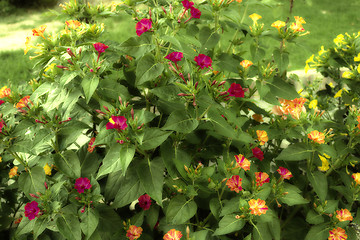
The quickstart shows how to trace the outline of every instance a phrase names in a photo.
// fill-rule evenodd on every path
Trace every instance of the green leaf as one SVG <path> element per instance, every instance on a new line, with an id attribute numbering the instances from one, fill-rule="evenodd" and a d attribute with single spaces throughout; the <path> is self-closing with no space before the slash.
<path id="1" fill-rule="evenodd" d="M 253 234 L 254 240 L 273 240 L 272 235 L 270 231 L 269 226 L 266 222 L 260 222 L 255 225 L 257 226 L 253 228 Z"/>
<path id="2" fill-rule="evenodd" d="M 166 123 L 162 129 L 165 130 L 173 130 L 182 133 L 189 133 L 195 130 L 197 127 L 199 123 L 191 114 L 185 114 L 184 111 L 178 110 L 180 111 L 175 111 L 171 114 L 170 115 Z"/>
<path id="3" fill-rule="evenodd" d="M 81 170 L 80 163 L 79 159 L 76 153 L 70 150 L 69 150 L 62 153 L 57 153 L 54 157 L 54 161 L 57 168 L 63 173 L 67 176 L 71 178 L 79 178 L 81 174 Z"/>
<path id="4" fill-rule="evenodd" d="M 59 150 L 61 151 L 66 149 L 69 146 L 75 142 L 80 136 L 85 129 L 89 129 L 90 127 L 86 124 L 82 122 L 74 120 L 72 120 L 65 125 L 67 126 L 62 127 L 58 133 Z"/>
<path id="5" fill-rule="evenodd" d="M 163 143 L 168 137 L 172 132 L 164 131 L 158 128 L 145 128 L 144 133 L 144 135 L 142 143 L 139 147 L 143 150 L 149 150 L 154 149 Z"/>
<path id="6" fill-rule="evenodd" d="M 299 193 L 301 193 L 301 190 L 297 187 L 293 185 L 286 183 L 284 185 L 284 192 L 287 192 L 287 194 L 280 198 L 281 201 L 286 204 L 290 206 L 309 203 L 309 201 L 303 198 Z"/>
<path id="7" fill-rule="evenodd" d="M 81 240 L 81 232 L 80 223 L 78 219 L 75 215 L 71 214 L 63 214 L 59 216 L 56 221 L 56 224 L 61 234 L 62 235 L 67 239 L 77 240 Z"/>
<path id="8" fill-rule="evenodd" d="M 24 217 L 23 218 L 19 225 L 16 229 L 16 236 L 20 236 L 22 235 L 30 232 L 33 231 L 35 225 L 35 221 L 30 221 L 28 218 Z"/>
<path id="9" fill-rule="evenodd" d="M 35 166 L 35 167 L 31 169 L 27 172 L 23 172 L 20 176 L 18 181 L 19 187 L 25 194 L 29 199 L 32 199 L 29 194 L 31 193 L 34 194 L 37 192 L 43 193 L 45 190 L 44 181 L 45 183 L 45 173 L 43 168 L 39 166 Z"/>
<path id="10" fill-rule="evenodd" d="M 327 195 L 328 189 L 328 184 L 326 175 L 318 171 L 314 172 L 309 172 L 307 175 L 308 179 L 310 182 L 314 190 L 318 196 L 321 201 L 325 201 Z"/>
<path id="11" fill-rule="evenodd" d="M 83 89 L 86 101 L 87 104 L 90 100 L 95 91 L 98 86 L 99 82 L 99 78 L 95 75 L 92 77 L 94 78 L 84 77 L 81 84 Z"/>
<path id="12" fill-rule="evenodd" d="M 133 145 L 129 145 L 114 143 L 110 148 L 110 149 L 103 160 L 103 164 L 100 168 L 96 178 L 98 179 L 102 176 L 112 172 L 116 172 L 117 171 L 122 170 L 123 176 L 126 172 L 126 170 L 131 162 L 135 154 L 135 146 Z"/>
<path id="13" fill-rule="evenodd" d="M 37 218 L 33 229 L 33 238 L 36 239 L 37 239 L 40 234 L 46 229 L 47 225 L 49 222 L 48 218 Z"/>
<path id="14" fill-rule="evenodd" d="M 162 196 L 164 172 L 164 168 L 162 160 L 160 157 L 157 158 L 151 161 L 148 160 L 150 159 L 145 159 L 137 165 L 137 171 L 141 184 L 144 188 L 146 193 L 153 199 L 161 206 L 162 206 Z"/>
<path id="15" fill-rule="evenodd" d="M 169 223 L 177 225 L 178 224 L 183 224 L 185 223 L 196 214 L 197 209 L 197 205 L 194 200 L 187 200 L 185 196 L 181 195 L 179 195 L 171 199 L 171 200 L 167 208 L 166 209 L 166 219 Z"/>
<path id="16" fill-rule="evenodd" d="M 273 53 L 273 56 L 276 63 L 279 69 L 281 75 L 284 71 L 286 71 L 289 63 L 289 54 L 286 52 L 282 52 L 278 49 L 275 49 Z"/>
<path id="17" fill-rule="evenodd" d="M 158 77 L 163 71 L 164 67 L 162 63 L 156 63 L 155 57 L 151 54 L 147 54 L 140 59 L 136 69 L 136 85 L 139 86 Z"/>
<path id="18" fill-rule="evenodd" d="M 63 87 L 73 80 L 78 74 L 76 71 L 64 71 L 64 74 L 61 76 L 60 81 L 59 80 L 61 86 Z"/>
<path id="19" fill-rule="evenodd" d="M 321 215 L 317 213 L 313 210 L 309 210 L 306 217 L 306 221 L 310 224 L 319 224 L 324 222 L 324 217 Z"/>
<path id="20" fill-rule="evenodd" d="M 160 210 L 159 206 L 155 205 L 152 205 L 149 210 L 148 209 L 145 213 L 146 217 L 146 221 L 150 228 L 153 229 L 158 221 L 159 219 L 159 214 Z"/>
<path id="21" fill-rule="evenodd" d="M 275 160 L 294 161 L 298 161 L 307 159 L 311 157 L 311 153 L 314 151 L 304 143 L 296 143 L 291 145 L 290 145 L 281 152 Z"/>
<path id="22" fill-rule="evenodd" d="M 213 235 L 216 236 L 220 235 L 224 235 L 230 233 L 241 230 L 244 227 L 245 223 L 244 219 L 238 219 L 236 218 L 236 214 L 230 214 L 232 215 L 227 215 L 222 218 L 219 223 L 219 228 L 216 229 Z"/>
<path id="23" fill-rule="evenodd" d="M 280 78 L 275 77 L 272 82 L 267 82 L 269 87 L 270 87 L 270 91 L 268 94 L 282 98 L 291 100 L 296 98 L 300 96 L 299 95 L 295 89 L 296 88 L 292 85 L 284 81 Z"/>
<path id="24" fill-rule="evenodd" d="M 199 231 L 193 232 L 193 234 L 192 234 L 190 239 L 201 240 L 206 240 L 210 239 L 210 235 L 209 237 L 210 231 L 208 230 L 203 230 Z"/>
<path id="25" fill-rule="evenodd" d="M 324 213 L 333 214 L 338 207 L 339 200 L 327 200 L 326 206 L 324 208 Z"/>
<path id="26" fill-rule="evenodd" d="M 202 50 L 200 51 L 204 51 L 206 49 L 211 49 L 216 46 L 220 39 L 220 35 L 214 31 L 210 30 L 210 28 L 206 26 L 200 30 L 199 37 L 199 39 L 202 45 Z"/>
<path id="27" fill-rule="evenodd" d="M 145 36 L 140 38 L 138 37 L 132 37 L 127 40 L 120 45 L 119 49 L 127 54 L 136 58 L 138 58 L 149 52 L 155 48 L 155 45 L 152 44 L 152 36 L 148 35 L 143 35 Z"/>
<path id="28" fill-rule="evenodd" d="M 211 212 L 216 219 L 217 220 L 219 220 L 220 217 L 221 205 L 218 198 L 212 198 L 209 203 L 209 207 Z"/>
<path id="29" fill-rule="evenodd" d="M 311 227 L 311 228 L 306 236 L 305 240 L 315 240 L 313 239 L 320 240 L 324 240 L 328 238 L 329 236 L 329 232 L 327 228 L 327 224 L 319 224 L 321 225 L 316 225 Z"/>
<path id="30" fill-rule="evenodd" d="M 99 216 L 98 212 L 90 207 L 91 208 L 86 208 L 85 212 L 81 214 L 81 221 L 80 226 L 83 233 L 85 234 L 87 240 L 88 239 L 89 239 L 94 232 L 99 222 Z"/>

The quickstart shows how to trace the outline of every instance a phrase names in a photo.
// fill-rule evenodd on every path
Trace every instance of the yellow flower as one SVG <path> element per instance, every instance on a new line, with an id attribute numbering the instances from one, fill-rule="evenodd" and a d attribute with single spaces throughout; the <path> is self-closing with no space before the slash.
<path id="1" fill-rule="evenodd" d="M 256 199 L 252 199 L 248 202 L 249 206 L 250 211 L 251 209 L 251 214 L 256 215 L 266 214 L 266 212 L 268 209 L 267 205 L 264 204 L 267 203 L 263 200 L 259 199 L 255 200 Z"/>
<path id="2" fill-rule="evenodd" d="M 340 34 L 333 40 L 334 42 L 337 46 L 341 46 L 341 45 L 346 43 L 344 39 L 344 35 L 342 34 Z"/>
<path id="3" fill-rule="evenodd" d="M 0 155 L 0 164 L 2 161 L 2 157 Z"/>
<path id="4" fill-rule="evenodd" d="M 360 75 L 360 63 L 357 67 L 357 71 Z"/>
<path id="5" fill-rule="evenodd" d="M 332 88 L 334 88 L 335 87 L 333 83 L 331 81 L 328 85 Z"/>
<path id="6" fill-rule="evenodd" d="M 321 48 L 319 52 L 318 53 L 319 57 L 320 56 L 325 53 L 328 52 L 328 51 L 324 49 L 324 46 L 321 46 Z"/>
<path id="7" fill-rule="evenodd" d="M 354 61 L 357 62 L 359 62 L 360 60 L 360 52 L 355 58 L 354 56 Z"/>
<path id="8" fill-rule="evenodd" d="M 304 32 L 305 30 L 301 24 L 297 23 L 292 23 L 290 26 L 290 27 L 293 31 L 294 33 L 299 32 Z"/>
<path id="9" fill-rule="evenodd" d="M 313 131 L 308 134 L 308 138 L 312 140 L 317 143 L 321 144 L 325 143 L 325 135 L 323 133 L 316 130 Z"/>
<path id="10" fill-rule="evenodd" d="M 315 99 L 313 100 L 309 103 L 309 108 L 312 109 L 316 109 L 317 107 L 318 101 Z"/>
<path id="11" fill-rule="evenodd" d="M 282 21 L 278 20 L 276 21 L 273 23 L 272 23 L 271 27 L 274 27 L 278 29 L 279 32 L 280 30 L 280 29 L 286 25 L 286 23 Z"/>
<path id="12" fill-rule="evenodd" d="M 252 22 L 256 23 L 257 21 L 258 20 L 262 18 L 263 17 L 255 13 L 252 14 L 248 16 L 254 21 Z"/>
<path id="13" fill-rule="evenodd" d="M 329 235 L 328 240 L 346 240 L 348 236 L 347 235 L 345 230 L 339 227 L 338 227 L 336 228 L 335 228 L 331 230 L 329 230 Z"/>
<path id="14" fill-rule="evenodd" d="M 68 20 L 70 21 L 66 21 L 65 24 L 70 28 L 74 30 L 80 26 L 81 26 L 81 23 L 79 21 L 75 20 Z"/>
<path id="15" fill-rule="evenodd" d="M 347 71 L 342 74 L 342 78 L 351 79 L 352 79 L 353 75 L 354 76 L 352 72 Z"/>
<path id="16" fill-rule="evenodd" d="M 336 218 L 341 222 L 346 221 L 351 221 L 353 220 L 353 216 L 352 218 L 350 211 L 347 209 L 342 209 L 340 210 L 336 210 L 337 216 L 336 214 Z"/>
<path id="17" fill-rule="evenodd" d="M 356 185 L 360 185 L 360 173 L 354 173 L 353 172 L 352 177 L 354 180 L 356 184 Z"/>
<path id="18" fill-rule="evenodd" d="M 314 60 L 314 53 L 311 57 L 310 55 L 310 58 L 306 60 L 305 72 L 306 74 L 309 70 L 314 69 L 316 68 L 311 68 L 309 65 L 309 63 L 315 63 Z"/>
<path id="19" fill-rule="evenodd" d="M 42 25 L 38 28 L 36 28 L 32 29 L 33 35 L 34 36 L 41 36 L 41 37 L 45 38 L 43 34 L 47 26 L 46 25 Z"/>
<path id="20" fill-rule="evenodd" d="M 9 178 L 12 178 L 17 175 L 17 173 L 18 167 L 16 166 L 14 167 L 11 169 L 10 168 L 9 174 Z"/>
<path id="21" fill-rule="evenodd" d="M 49 166 L 47 162 L 46 165 L 42 168 L 44 168 L 45 174 L 50 176 L 51 174 L 51 170 L 52 170 L 50 166 Z"/>
<path id="22" fill-rule="evenodd" d="M 26 37 L 25 45 L 24 54 L 25 56 L 27 53 L 33 46 L 30 45 L 30 43 L 31 37 Z"/>
<path id="23" fill-rule="evenodd" d="M 260 142 L 260 145 L 264 145 L 268 140 L 268 136 L 266 131 L 262 130 L 257 130 L 256 133 L 258 137 L 258 141 Z"/>
<path id="24" fill-rule="evenodd" d="M 334 98 L 338 98 L 342 96 L 342 93 L 343 89 L 340 89 L 334 96 Z"/>
<path id="25" fill-rule="evenodd" d="M 0 91 L 0 98 L 4 98 L 10 96 L 11 92 L 11 89 L 6 86 L 5 86 L 1 88 Z"/>
<path id="26" fill-rule="evenodd" d="M 306 24 L 305 20 L 301 17 L 297 16 L 294 16 L 296 23 L 302 24 Z"/>
<path id="27" fill-rule="evenodd" d="M 322 166 L 317 168 L 321 171 L 325 171 L 324 172 L 328 170 L 329 168 L 329 163 L 328 161 L 324 156 L 318 155 L 322 163 Z"/>
<path id="28" fill-rule="evenodd" d="M 240 62 L 240 65 L 246 69 L 252 65 L 254 64 L 249 60 L 244 60 Z"/>

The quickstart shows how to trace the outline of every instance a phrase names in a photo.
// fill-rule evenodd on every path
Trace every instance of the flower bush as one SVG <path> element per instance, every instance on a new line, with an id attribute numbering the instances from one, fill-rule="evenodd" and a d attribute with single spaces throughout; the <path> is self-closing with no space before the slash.
<path id="1" fill-rule="evenodd" d="M 332 48 L 322 50 L 307 61 L 306 70 L 314 68 L 333 81 L 322 88 L 320 82 L 308 83 L 298 94 L 293 85 L 294 76 L 287 77 L 288 57 L 287 46 L 306 34 L 303 18 L 295 16 L 293 22 L 274 19 L 272 26 L 265 26 L 259 13 L 247 13 L 247 6 L 258 2 L 252 1 L 214 1 L 195 3 L 187 0 L 171 3 L 127 1 L 121 4 L 95 6 L 73 0 L 63 5 L 63 14 L 70 17 L 58 33 L 53 33 L 45 26 L 34 29 L 31 37 L 27 37 L 25 51 L 35 63 L 36 74 L 23 91 L 4 85 L 0 91 L 1 175 L 1 229 L 9 229 L 12 239 L 177 239 L 355 239 L 360 218 L 358 204 L 360 190 L 359 155 L 360 111 L 356 106 L 359 101 L 357 83 L 359 79 L 359 34 L 337 36 Z M 101 16 L 112 16 L 120 12 L 130 13 L 136 22 L 134 36 L 121 43 L 101 37 L 106 28 L 100 21 Z"/>

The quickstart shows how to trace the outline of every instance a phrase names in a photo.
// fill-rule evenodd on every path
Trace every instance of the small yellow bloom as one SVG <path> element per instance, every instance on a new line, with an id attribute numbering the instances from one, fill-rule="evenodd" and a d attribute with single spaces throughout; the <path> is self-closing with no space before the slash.
<path id="1" fill-rule="evenodd" d="M 262 18 L 263 17 L 255 13 L 252 14 L 248 16 L 254 21 L 252 22 L 256 23 L 257 21 L 258 20 Z"/>
<path id="2" fill-rule="evenodd" d="M 334 98 L 338 98 L 342 96 L 342 93 L 343 89 L 340 89 L 334 96 Z"/>
<path id="3" fill-rule="evenodd" d="M 341 46 L 341 45 L 346 43 L 344 39 L 344 35 L 342 34 L 340 34 L 333 40 L 334 42 L 337 46 Z"/>
<path id="4" fill-rule="evenodd" d="M 51 170 L 52 170 L 50 166 L 49 166 L 47 162 L 46 165 L 42 168 L 44 168 L 45 174 L 50 176 L 51 174 Z"/>
<path id="5" fill-rule="evenodd" d="M 318 155 L 322 163 L 322 166 L 317 168 L 321 171 L 325 171 L 324 172 L 328 170 L 329 168 L 329 163 L 328 161 L 324 156 Z"/>
<path id="6" fill-rule="evenodd" d="M 360 75 L 360 63 L 357 67 L 357 71 Z"/>
<path id="7" fill-rule="evenodd" d="M 80 26 L 81 26 L 81 23 L 79 21 L 75 20 L 68 20 L 70 21 L 66 21 L 65 24 L 70 28 L 74 30 Z"/>
<path id="8" fill-rule="evenodd" d="M 271 27 L 274 27 L 278 29 L 279 32 L 280 30 L 280 29 L 286 25 L 286 23 L 282 21 L 278 20 L 276 21 L 273 23 L 272 23 Z"/>
<path id="9" fill-rule="evenodd" d="M 313 100 L 309 103 L 309 108 L 312 109 L 316 109 L 317 107 L 318 101 L 315 99 Z"/>
<path id="10" fill-rule="evenodd" d="M 294 33 L 299 32 L 304 32 L 305 30 L 301 24 L 297 23 L 293 23 L 290 25 L 290 29 L 292 29 Z"/>
<path id="11" fill-rule="evenodd" d="M 333 83 L 331 81 L 328 85 L 332 88 L 334 88 L 335 87 Z"/>
<path id="12" fill-rule="evenodd" d="M 305 72 L 306 74 L 308 71 L 309 70 L 314 69 L 316 68 L 311 68 L 309 65 L 309 63 L 315 63 L 314 60 L 314 53 L 313 55 L 309 57 L 306 61 Z"/>
<path id="13" fill-rule="evenodd" d="M 352 177 L 354 180 L 356 184 L 356 185 L 360 185 L 360 173 L 354 173 L 353 172 Z"/>
<path id="14" fill-rule="evenodd" d="M 306 24 L 305 20 L 301 17 L 297 16 L 294 16 L 296 23 L 302 24 Z"/>
<path id="15" fill-rule="evenodd" d="M 236 2 L 241 3 L 243 1 L 241 0 L 236 0 Z"/>
<path id="16" fill-rule="evenodd" d="M 354 75 L 353 74 L 352 72 L 347 71 L 342 74 L 342 78 L 351 79 L 352 79 Z"/>
<path id="17" fill-rule="evenodd" d="M 17 173 L 18 167 L 16 166 L 14 167 L 11 169 L 10 168 L 9 174 L 9 178 L 12 178 L 17 175 Z"/>
<path id="18" fill-rule="evenodd" d="M 258 141 L 260 142 L 260 145 L 264 145 L 268 140 L 268 136 L 266 131 L 262 130 L 257 130 L 256 133 L 258 137 Z"/>
<path id="19" fill-rule="evenodd" d="M 324 46 L 321 46 L 321 48 L 319 52 L 318 53 L 319 57 L 320 56 L 325 53 L 328 52 L 328 51 L 324 49 Z"/>
<path id="20" fill-rule="evenodd" d="M 358 55 L 354 57 L 354 60 L 355 62 L 359 62 L 360 60 L 360 52 Z"/>
<path id="21" fill-rule="evenodd" d="M 24 54 L 25 56 L 27 53 L 33 46 L 30 45 L 31 37 L 26 37 L 25 45 Z"/>
<path id="22" fill-rule="evenodd" d="M 38 28 L 35 28 L 31 31 L 33 32 L 33 36 L 40 36 L 44 38 L 45 38 L 43 34 L 47 26 L 46 25 L 42 25 Z"/>
<path id="23" fill-rule="evenodd" d="M 252 65 L 254 64 L 249 60 L 244 60 L 240 62 L 240 65 L 246 69 Z"/>
<path id="24" fill-rule="evenodd" d="M 0 91 L 0 98 L 2 98 L 9 97 L 11 93 L 11 89 L 6 86 L 5 86 L 1 88 Z"/>
<path id="25" fill-rule="evenodd" d="M 0 155 L 0 164 L 2 161 L 2 157 Z"/>

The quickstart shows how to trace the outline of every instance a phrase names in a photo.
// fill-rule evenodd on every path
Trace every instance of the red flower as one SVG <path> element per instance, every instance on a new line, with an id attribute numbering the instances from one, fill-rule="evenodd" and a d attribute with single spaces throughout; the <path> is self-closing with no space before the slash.
<path id="1" fill-rule="evenodd" d="M 200 54 L 194 58 L 194 61 L 196 61 L 197 65 L 202 69 L 206 67 L 207 68 L 212 66 L 212 60 L 209 56 L 202 54 Z"/>
<path id="2" fill-rule="evenodd" d="M 75 185 L 75 189 L 77 189 L 78 193 L 83 193 L 85 189 L 89 189 L 93 186 L 90 184 L 90 180 L 87 178 L 79 178 L 77 179 L 76 180 Z"/>
<path id="3" fill-rule="evenodd" d="M 261 186 L 265 183 L 266 183 L 270 181 L 269 175 L 267 173 L 263 172 L 255 172 L 256 182 L 256 186 Z"/>
<path id="4" fill-rule="evenodd" d="M 140 238 L 141 235 L 143 230 L 141 227 L 138 227 L 134 225 L 131 225 L 127 231 L 126 236 L 127 237 L 131 240 L 134 240 Z"/>
<path id="5" fill-rule="evenodd" d="M 234 192 L 239 193 L 242 189 L 242 179 L 238 176 L 240 175 L 235 175 L 231 177 L 231 178 L 227 180 L 226 184 L 230 189 L 232 191 L 236 191 Z"/>
<path id="6" fill-rule="evenodd" d="M 28 105 L 28 103 L 32 101 L 30 101 L 30 96 L 26 96 L 24 97 L 16 104 L 16 108 L 30 107 Z"/>
<path id="7" fill-rule="evenodd" d="M 32 201 L 32 202 L 26 204 L 24 210 L 25 208 L 25 217 L 27 217 L 30 219 L 28 220 L 33 220 L 34 218 L 38 216 L 40 210 L 38 206 L 38 203 L 36 201 Z"/>
<path id="8" fill-rule="evenodd" d="M 96 146 L 93 146 L 94 143 L 96 139 L 97 138 L 93 137 L 90 139 L 90 141 L 88 145 L 88 149 L 87 149 L 89 153 L 92 153 Z"/>
<path id="9" fill-rule="evenodd" d="M 164 235 L 163 239 L 166 240 L 180 240 L 182 236 L 182 235 L 181 231 L 177 231 L 176 229 L 172 229 L 170 230 Z"/>
<path id="10" fill-rule="evenodd" d="M 2 133 L 2 128 L 3 130 L 4 126 L 6 126 L 4 121 L 5 120 L 1 119 L 0 124 L 0 133 Z"/>
<path id="11" fill-rule="evenodd" d="M 98 61 L 101 54 L 101 53 L 105 52 L 105 50 L 110 46 L 108 46 L 104 44 L 99 42 L 94 44 L 93 45 L 95 49 L 98 53 L 98 56 L 97 61 Z"/>
<path id="12" fill-rule="evenodd" d="M 227 91 L 229 94 L 229 96 L 235 96 L 233 97 L 243 98 L 244 96 L 244 91 L 241 86 L 240 84 L 232 83 L 230 87 Z"/>
<path id="13" fill-rule="evenodd" d="M 144 210 L 148 210 L 150 208 L 151 204 L 151 199 L 149 195 L 147 194 L 145 194 L 143 195 L 138 198 L 139 204 L 140 207 Z"/>
<path id="14" fill-rule="evenodd" d="M 147 19 L 146 18 L 142 19 L 137 23 L 135 27 L 136 29 L 136 33 L 139 37 L 140 36 L 145 32 L 146 32 L 152 28 L 152 24 L 151 19 Z"/>
<path id="15" fill-rule="evenodd" d="M 181 52 L 173 52 L 169 54 L 165 57 L 165 58 L 175 63 L 182 60 L 183 56 L 183 53 Z"/>
<path id="16" fill-rule="evenodd" d="M 4 100 L 0 100 L 0 106 L 6 102 Z"/>
<path id="17" fill-rule="evenodd" d="M 261 162 L 264 158 L 264 154 L 260 148 L 258 147 L 256 147 L 252 149 L 253 157 L 254 157 L 260 160 Z"/>
<path id="18" fill-rule="evenodd" d="M 184 0 L 181 2 L 183 6 L 185 9 L 186 10 L 192 8 L 192 6 L 195 4 L 193 2 L 186 0 Z"/>
<path id="19" fill-rule="evenodd" d="M 281 176 L 281 178 L 286 179 L 291 179 L 289 178 L 293 177 L 292 173 L 287 169 L 283 167 L 279 167 L 279 169 L 277 169 L 277 171 Z"/>
<path id="20" fill-rule="evenodd" d="M 190 12 L 191 14 L 191 18 L 195 18 L 199 19 L 201 16 L 201 11 L 199 9 L 192 7 L 191 8 Z"/>
<path id="21" fill-rule="evenodd" d="M 245 158 L 242 154 L 238 154 L 240 155 L 235 155 L 236 163 L 237 161 L 238 166 L 245 170 L 245 171 L 250 170 L 250 164 L 249 160 Z"/>
<path id="22" fill-rule="evenodd" d="M 115 129 L 113 128 L 120 130 L 125 130 L 128 126 L 126 122 L 128 120 L 123 116 L 112 116 L 109 120 L 109 121 L 106 125 L 106 129 Z"/>

